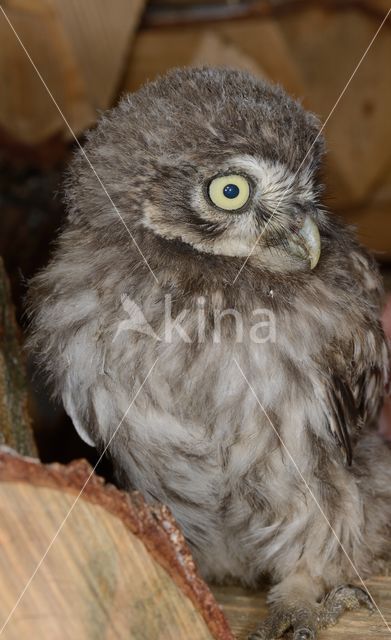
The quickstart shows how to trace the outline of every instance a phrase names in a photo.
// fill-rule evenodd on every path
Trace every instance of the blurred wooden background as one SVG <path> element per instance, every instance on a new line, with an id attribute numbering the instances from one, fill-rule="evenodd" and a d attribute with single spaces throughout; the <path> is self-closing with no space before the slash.
<path id="1" fill-rule="evenodd" d="M 324 2 L 288 0 L 284 2 L 203 0 L 157 0 L 147 3 L 143 0 L 41 0 L 2 0 L 0 4 L 14 27 L 71 127 L 78 137 L 96 121 L 97 112 L 113 105 L 122 93 L 136 90 L 141 84 L 174 66 L 201 64 L 226 65 L 248 69 L 254 73 L 280 83 L 325 120 L 380 24 L 389 5 L 381 0 Z M 391 24 L 388 20 L 324 129 L 328 144 L 326 180 L 328 205 L 358 226 L 362 240 L 384 259 L 391 258 L 391 85 L 390 80 Z M 0 138 L 12 149 L 15 145 L 34 161 L 44 149 L 46 161 L 52 152 L 56 160 L 72 137 L 4 16 L 0 14 Z"/>

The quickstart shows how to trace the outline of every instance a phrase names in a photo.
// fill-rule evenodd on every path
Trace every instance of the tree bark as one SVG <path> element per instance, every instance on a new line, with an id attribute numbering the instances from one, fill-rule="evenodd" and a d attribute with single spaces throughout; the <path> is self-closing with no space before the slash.
<path id="1" fill-rule="evenodd" d="M 9 284 L 2 259 L 0 257 L 0 444 L 10 447 L 23 455 L 37 457 L 37 452 L 32 432 L 31 421 L 28 411 L 28 400 L 25 369 L 20 339 L 20 331 L 16 323 L 14 309 L 11 299 Z"/>

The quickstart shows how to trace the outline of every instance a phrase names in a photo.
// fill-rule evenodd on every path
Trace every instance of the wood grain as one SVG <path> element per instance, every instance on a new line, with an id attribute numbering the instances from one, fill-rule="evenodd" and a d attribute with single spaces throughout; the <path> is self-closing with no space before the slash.
<path id="1" fill-rule="evenodd" d="M 14 28 L 75 133 L 79 133 L 95 121 L 95 113 L 88 101 L 83 81 L 78 69 L 77 63 L 58 16 L 49 0 L 8 0 L 4 5 L 4 9 Z M 59 133 L 69 133 L 61 116 L 37 74 L 18 40 L 2 14 L 0 20 L 0 80 L 1 84 L 0 125 L 9 135 L 26 144 L 33 145 Z"/>
<path id="2" fill-rule="evenodd" d="M 294 54 L 277 21 L 272 18 L 257 19 L 253 18 L 236 22 L 222 22 L 219 26 L 219 32 L 239 48 L 246 55 L 254 60 L 264 71 L 271 80 L 280 84 L 290 93 L 294 96 L 306 99 L 307 93 L 301 69 L 295 58 Z"/>
<path id="3" fill-rule="evenodd" d="M 333 185 L 333 198 L 341 207 L 363 204 L 373 192 L 391 159 L 391 147 L 384 142 L 391 138 L 391 86 L 388 62 L 391 56 L 391 30 L 386 26 L 379 34 L 327 124 L 325 131 L 328 147 L 328 168 L 330 181 Z M 353 9 L 337 12 L 314 6 L 302 12 L 286 14 L 280 21 L 280 26 L 303 76 L 308 92 L 307 103 L 324 121 L 332 109 L 380 25 L 380 20 Z"/>
<path id="4" fill-rule="evenodd" d="M 112 103 L 119 88 L 119 83 L 125 68 L 134 35 L 146 0 L 116 0 L 110 8 L 106 0 L 66 0 L 53 0 L 53 4 L 70 43 L 85 85 L 89 102 L 94 110 L 108 108 Z"/>
<path id="5" fill-rule="evenodd" d="M 210 640 L 212 636 L 200 615 L 167 574 L 146 551 L 143 543 L 127 530 L 123 523 L 100 507 L 80 500 L 6 629 L 3 636 L 4 640 L 20 640 L 26 638 L 61 639 L 158 638 L 172 640 L 192 638 Z M 0 556 L 0 570 L 3 587 L 0 602 L 0 619 L 4 620 L 72 505 L 73 496 L 52 489 L 32 488 L 24 484 L 2 483 L 0 488 L 2 552 Z"/>
<path id="6" fill-rule="evenodd" d="M 174 27 L 161 29 L 140 30 L 135 39 L 123 88 L 129 91 L 137 90 L 147 79 L 152 80 L 173 67 L 193 64 L 211 32 L 226 46 L 238 52 L 238 59 L 235 64 L 233 56 L 229 55 L 229 64 L 243 68 L 243 59 L 250 66 L 261 69 L 266 76 L 282 85 L 296 96 L 304 96 L 306 93 L 299 68 L 276 22 L 271 19 L 253 19 L 236 22 L 217 22 L 212 25 L 204 24 L 184 27 L 180 29 Z"/>
<path id="7" fill-rule="evenodd" d="M 92 474 L 88 463 L 81 461 L 66 466 L 44 464 L 0 451 L 0 629 L 52 540 L 54 541 L 41 566 L 2 634 L 4 640 L 24 640 L 30 638 L 54 639 L 101 640 L 120 638 L 172 640 L 234 640 L 226 621 L 207 586 L 198 576 L 190 553 L 168 509 L 164 507 L 148 507 L 139 494 L 125 494 Z"/>
<path id="8" fill-rule="evenodd" d="M 201 41 L 203 31 L 196 27 L 186 27 L 182 29 L 168 28 L 160 30 L 141 30 L 136 35 L 125 74 L 122 88 L 124 92 L 135 91 L 146 81 L 154 79 L 171 68 L 191 64 L 192 58 Z"/>
<path id="9" fill-rule="evenodd" d="M 267 75 L 253 59 L 244 54 L 231 43 L 212 31 L 205 32 L 192 58 L 192 65 L 197 66 L 203 66 L 205 65 L 217 67 L 228 67 L 242 70 L 250 72 L 258 77 L 267 79 Z"/>

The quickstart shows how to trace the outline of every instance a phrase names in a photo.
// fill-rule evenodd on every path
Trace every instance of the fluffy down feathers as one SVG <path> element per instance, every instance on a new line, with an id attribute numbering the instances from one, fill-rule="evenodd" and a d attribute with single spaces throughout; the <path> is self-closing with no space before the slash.
<path id="1" fill-rule="evenodd" d="M 318 172 L 323 150 L 318 121 L 281 90 L 237 71 L 178 70 L 125 98 L 117 108 L 103 116 L 97 128 L 89 134 L 85 150 L 134 239 L 134 243 L 82 155 L 77 153 L 66 180 L 68 215 L 49 266 L 30 283 L 31 344 L 81 436 L 101 449 L 124 419 L 109 449 L 122 484 L 140 489 L 148 499 L 167 502 L 183 528 L 204 576 L 218 580 L 237 579 L 251 585 L 267 572 L 276 584 L 271 596 L 274 603 L 289 601 L 299 578 L 304 600 L 313 604 L 327 589 L 356 576 L 329 524 L 362 575 L 377 569 L 389 550 L 391 459 L 389 449 L 375 433 L 386 381 L 388 353 L 380 322 L 382 291 L 375 261 L 359 246 L 352 234 L 321 206 Z M 245 211 L 237 215 L 216 210 L 207 199 L 204 186 L 214 175 L 244 174 L 253 186 L 252 199 Z M 319 264 L 313 270 L 289 249 L 304 215 L 309 215 L 319 229 L 322 250 Z M 255 343 L 251 330 L 258 309 L 273 313 L 276 340 Z M 152 331 L 117 331 L 120 323 L 130 319 L 121 302 L 127 297 L 138 306 Z M 165 331 L 167 295 L 179 327 L 167 341 Z M 199 341 L 199 298 L 203 298 L 204 340 Z M 219 342 L 214 339 L 217 315 L 234 309 L 223 317 Z M 303 475 L 298 474 L 276 434 L 280 436 Z M 237 340 L 235 313 L 242 319 L 242 340 Z M 263 233 L 244 268 L 243 259 Z M 303 477 L 316 499 L 316 504 L 303 483 Z M 157 277 L 154 281 L 144 259 Z"/>

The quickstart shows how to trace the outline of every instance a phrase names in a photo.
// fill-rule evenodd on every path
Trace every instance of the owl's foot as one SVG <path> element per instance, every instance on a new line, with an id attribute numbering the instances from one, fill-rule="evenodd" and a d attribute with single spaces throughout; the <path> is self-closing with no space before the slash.
<path id="1" fill-rule="evenodd" d="M 289 631 L 293 631 L 293 640 L 315 640 L 316 636 L 316 629 L 319 628 L 317 617 L 317 612 L 315 607 L 304 607 L 287 609 L 282 606 L 273 607 L 273 613 L 261 623 L 255 632 L 250 635 L 248 640 L 273 640 L 284 637 L 285 633 Z"/>
<path id="2" fill-rule="evenodd" d="M 293 632 L 292 640 L 316 640 L 318 630 L 336 624 L 340 616 L 346 611 L 356 609 L 365 604 L 372 613 L 375 608 L 369 595 L 364 589 L 350 585 L 340 585 L 327 594 L 321 603 L 313 606 L 309 605 L 295 608 L 285 608 L 281 605 L 273 608 L 273 613 L 249 636 L 249 640 L 276 640 L 284 637 L 287 632 Z"/>
<path id="3" fill-rule="evenodd" d="M 372 612 L 376 611 L 374 605 L 367 591 L 362 588 L 347 584 L 348 585 L 340 585 L 327 594 L 321 604 L 319 615 L 319 627 L 324 628 L 336 624 L 340 616 L 346 611 L 356 609 L 363 605 L 367 607 Z"/>

